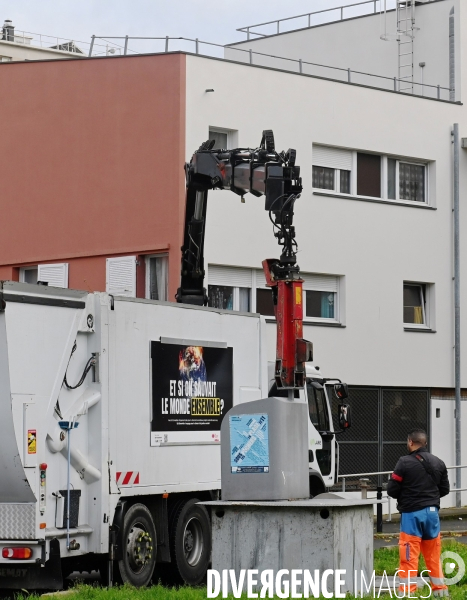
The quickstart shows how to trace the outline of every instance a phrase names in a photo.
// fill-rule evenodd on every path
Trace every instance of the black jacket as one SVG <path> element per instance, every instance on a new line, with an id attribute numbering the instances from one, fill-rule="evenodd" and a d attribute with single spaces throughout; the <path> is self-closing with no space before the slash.
<path id="1" fill-rule="evenodd" d="M 400 458 L 388 483 L 387 492 L 389 496 L 397 499 L 397 508 L 399 512 L 413 512 L 429 506 L 435 506 L 439 508 L 440 498 L 448 494 L 450 489 L 446 466 L 439 458 L 431 454 L 424 448 L 420 448 Z"/>

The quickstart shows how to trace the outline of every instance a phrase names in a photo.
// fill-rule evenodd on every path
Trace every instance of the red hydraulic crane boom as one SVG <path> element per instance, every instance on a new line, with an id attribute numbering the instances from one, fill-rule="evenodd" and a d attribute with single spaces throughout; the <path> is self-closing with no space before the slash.
<path id="1" fill-rule="evenodd" d="M 249 192 L 256 196 L 265 196 L 265 206 L 274 227 L 274 234 L 282 248 L 280 259 L 268 259 L 262 262 L 267 284 L 272 290 L 277 329 L 275 379 L 278 387 L 287 389 L 302 388 L 305 383 L 305 362 L 312 359 L 312 343 L 303 339 L 303 322 L 302 281 L 296 259 L 297 246 L 293 222 L 295 201 L 300 197 L 302 186 L 299 167 L 295 165 L 296 151 L 290 148 L 287 152 L 276 153 L 273 132 L 265 130 L 259 147 L 255 149 L 243 148 L 231 150 L 213 149 L 214 141 L 205 142 L 193 156 L 189 164 L 185 166 L 187 186 L 184 237 L 181 266 L 181 285 L 176 294 L 177 302 L 199 305 L 207 305 L 207 297 L 204 285 L 204 242 L 208 191 L 212 189 L 228 189 L 241 196 Z"/>

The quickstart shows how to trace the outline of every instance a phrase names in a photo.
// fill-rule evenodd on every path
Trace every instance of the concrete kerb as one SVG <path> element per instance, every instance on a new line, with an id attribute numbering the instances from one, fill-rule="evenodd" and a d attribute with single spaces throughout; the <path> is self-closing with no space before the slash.
<path id="1" fill-rule="evenodd" d="M 463 530 L 445 531 L 441 530 L 441 538 L 451 537 L 454 539 L 460 537 L 467 536 L 467 530 Z M 386 533 L 374 533 L 374 539 L 397 538 L 399 537 L 399 532 L 390 532 Z"/>

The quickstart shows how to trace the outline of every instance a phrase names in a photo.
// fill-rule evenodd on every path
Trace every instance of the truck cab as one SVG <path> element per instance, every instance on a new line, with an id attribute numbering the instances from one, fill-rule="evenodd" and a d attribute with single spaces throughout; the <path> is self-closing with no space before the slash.
<path id="1" fill-rule="evenodd" d="M 308 441 L 310 488 L 310 497 L 316 496 L 337 483 L 338 467 L 338 442 L 335 434 L 346 430 L 335 430 L 334 423 L 340 421 L 339 405 L 335 404 L 335 420 L 332 413 L 334 388 L 335 384 L 342 386 L 342 382 L 338 379 L 330 379 L 325 377 L 313 363 L 306 362 L 306 386 L 301 390 L 295 390 L 295 398 L 308 403 Z M 269 396 L 287 397 L 287 390 L 278 389 L 271 375 L 274 373 L 274 363 L 269 363 L 270 385 Z M 346 427 L 350 427 L 350 414 L 348 405 L 346 410 L 348 414 Z M 336 397 L 338 401 L 344 400 L 346 396 Z"/>

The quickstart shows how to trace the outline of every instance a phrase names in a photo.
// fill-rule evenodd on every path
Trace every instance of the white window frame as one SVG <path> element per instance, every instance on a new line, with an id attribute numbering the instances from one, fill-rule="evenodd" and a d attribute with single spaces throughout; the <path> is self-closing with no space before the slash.
<path id="1" fill-rule="evenodd" d="M 210 286 L 229 287 L 233 288 L 233 305 L 232 312 L 240 312 L 240 286 L 235 286 L 224 284 L 210 283 L 208 282 L 207 292 Z M 248 288 L 250 296 L 250 312 L 254 312 L 251 310 L 252 302 L 252 287 L 241 286 L 243 290 Z M 224 310 L 230 310 L 229 308 Z"/>
<path id="2" fill-rule="evenodd" d="M 307 290 L 303 288 L 303 321 L 306 322 L 338 323 L 340 323 L 339 298 L 339 282 L 340 278 L 338 278 L 338 291 L 323 289 Z M 317 291 L 326 293 L 330 293 L 334 294 L 334 318 L 312 317 L 306 315 L 306 291 Z"/>
<path id="3" fill-rule="evenodd" d="M 303 322 L 308 323 L 339 324 L 343 324 L 343 312 L 341 304 L 343 301 L 343 295 L 342 276 L 325 274 L 309 273 L 303 273 L 305 280 L 302 297 L 303 305 Z M 215 265 L 209 264 L 207 271 L 207 286 L 211 285 L 228 286 L 233 288 L 233 311 L 239 311 L 239 292 L 240 288 L 245 288 L 250 290 L 250 313 L 257 313 L 256 291 L 259 289 L 271 291 L 266 284 L 263 272 L 259 269 L 253 268 L 241 267 L 240 269 L 251 277 L 251 285 L 233 285 L 224 280 L 224 283 L 212 283 L 209 278 L 210 268 L 214 266 L 225 267 L 229 267 L 226 265 Z M 317 291 L 333 293 L 335 298 L 333 318 L 311 317 L 306 316 L 306 291 Z M 336 289 L 331 289 L 326 286 L 324 281 L 321 285 L 314 285 L 312 289 L 307 289 L 306 280 L 306 276 L 313 277 L 331 277 L 336 279 Z M 274 319 L 274 315 L 263 315 L 268 319 Z"/>
<path id="4" fill-rule="evenodd" d="M 249 296 L 250 312 L 252 312 L 253 293 L 252 292 L 253 279 L 252 270 L 244 267 L 234 267 L 231 265 L 219 265 L 211 263 L 207 268 L 207 282 L 206 289 L 209 296 L 209 286 L 221 286 L 233 288 L 233 305 L 232 312 L 240 312 L 240 289 L 249 289 Z M 235 270 L 239 270 L 241 275 L 240 279 L 242 279 L 245 274 L 246 276 L 243 286 L 237 283 L 233 284 L 229 280 L 228 268 L 232 269 L 231 274 L 235 278 Z M 221 269 L 221 273 L 216 276 L 212 276 L 213 281 L 210 280 L 210 274 L 216 267 Z M 227 269 L 227 273 L 223 272 L 223 269 Z"/>
<path id="5" fill-rule="evenodd" d="M 388 165 L 388 159 L 392 159 L 396 161 L 395 184 L 395 199 L 389 199 L 388 189 L 389 181 L 389 170 L 387 166 L 382 172 L 387 176 L 382 178 L 384 182 L 385 178 L 385 198 L 389 201 L 393 200 L 401 202 L 406 202 L 412 204 L 428 204 L 428 163 L 419 162 L 391 156 L 384 156 L 383 159 Z M 425 198 L 422 202 L 403 199 L 400 198 L 400 188 L 399 167 L 400 163 L 411 165 L 424 167 L 424 192 Z"/>
<path id="6" fill-rule="evenodd" d="M 169 269 L 168 260 L 168 253 L 161 253 L 157 254 L 153 254 L 144 256 L 145 262 L 145 298 L 150 300 L 150 272 L 149 265 L 150 259 L 158 258 L 162 258 L 166 259 L 167 278 L 166 283 L 167 283 L 166 294 L 167 298 L 166 301 L 169 301 L 168 274 L 168 267 Z"/>
<path id="7" fill-rule="evenodd" d="M 230 149 L 238 147 L 238 130 L 234 130 L 221 127 L 213 126 L 210 125 L 208 129 L 208 140 L 211 131 L 219 133 L 227 134 L 227 148 Z"/>
<path id="8" fill-rule="evenodd" d="M 341 324 L 341 303 L 342 299 L 341 292 L 341 282 L 342 276 L 332 276 L 337 278 L 337 290 L 331 290 L 324 287 L 308 290 L 304 286 L 302 290 L 303 314 L 303 322 L 306 323 Z M 306 291 L 317 291 L 333 293 L 335 297 L 334 310 L 334 318 L 311 317 L 306 315 Z M 262 272 L 253 268 L 252 281 L 251 308 L 251 312 L 256 312 L 256 289 L 270 289 L 261 280 L 261 276 L 257 276 Z M 318 275 L 320 274 L 308 273 L 303 275 Z M 274 316 L 265 318 L 274 318 Z"/>
<path id="9" fill-rule="evenodd" d="M 352 154 L 352 167 L 350 173 L 350 194 L 340 192 L 340 169 L 334 169 L 334 189 L 332 190 L 321 188 L 313 188 L 313 191 L 323 195 L 328 194 L 332 196 L 338 194 L 348 198 L 350 196 L 360 199 L 366 199 L 374 201 L 384 201 L 390 203 L 406 204 L 410 206 L 430 206 L 430 161 L 424 161 L 396 155 L 389 155 L 378 153 L 373 153 L 363 150 L 356 150 L 343 148 L 343 150 L 350 150 Z M 381 185 L 380 196 L 376 197 L 357 195 L 357 156 L 359 152 L 374 154 L 381 157 Z M 412 165 L 421 166 L 425 167 L 424 179 L 425 193 L 425 197 L 423 202 L 401 199 L 399 191 L 399 166 L 400 162 Z M 390 199 L 388 193 L 388 158 L 396 160 L 396 166 L 395 199 Z M 325 165 L 318 165 L 312 164 L 312 167 L 317 166 L 325 167 Z M 327 146 L 324 144 L 315 144 L 319 146 Z"/>
<path id="10" fill-rule="evenodd" d="M 340 186 L 340 173 L 342 170 L 346 171 L 348 170 L 334 168 L 334 187 L 332 190 L 327 188 L 312 188 L 324 192 L 332 192 L 341 193 Z M 352 192 L 353 174 L 351 169 L 350 172 L 350 193 Z M 332 169 L 332 167 L 324 167 L 320 165 L 313 165 L 313 167 L 322 168 Z M 349 195 L 349 192 L 341 192 L 345 195 Z"/>
<path id="11" fill-rule="evenodd" d="M 416 286 L 420 288 L 423 302 L 422 303 L 423 318 L 424 322 L 422 324 L 410 323 L 406 323 L 402 317 L 404 330 L 424 330 L 435 331 L 435 307 L 434 284 L 425 282 L 415 281 L 409 281 L 403 280 L 403 290 L 405 286 Z M 404 302 L 402 296 L 402 309 L 404 309 Z"/>

